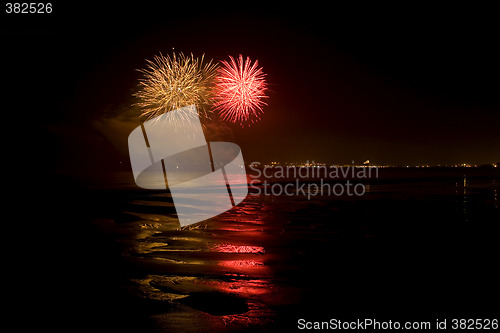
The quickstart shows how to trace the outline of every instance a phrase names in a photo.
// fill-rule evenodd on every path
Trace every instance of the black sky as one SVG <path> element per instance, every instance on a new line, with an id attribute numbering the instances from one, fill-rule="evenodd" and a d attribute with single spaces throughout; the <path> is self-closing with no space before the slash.
<path id="1" fill-rule="evenodd" d="M 33 149 L 33 158 L 50 160 L 54 168 L 71 167 L 73 162 L 83 165 L 114 164 L 128 159 L 126 152 L 128 126 L 119 126 L 120 113 L 127 114 L 139 76 L 137 69 L 159 52 L 181 51 L 219 60 L 240 54 L 257 59 L 267 74 L 270 98 L 261 121 L 248 129 L 230 125 L 227 138 L 240 145 L 246 161 L 292 161 L 315 160 L 330 163 L 371 160 L 375 163 L 400 165 L 415 164 L 493 163 L 500 160 L 499 50 L 498 41 L 500 26 L 493 7 L 419 6 L 366 6 L 358 3 L 349 7 L 332 5 L 327 2 L 274 6 L 246 1 L 244 7 L 189 4 L 185 2 L 174 5 L 138 2 L 111 5 L 54 3 L 52 15 L 2 15 L 2 34 L 6 115 L 29 129 L 23 137 L 26 143 L 34 141 L 44 149 Z"/>

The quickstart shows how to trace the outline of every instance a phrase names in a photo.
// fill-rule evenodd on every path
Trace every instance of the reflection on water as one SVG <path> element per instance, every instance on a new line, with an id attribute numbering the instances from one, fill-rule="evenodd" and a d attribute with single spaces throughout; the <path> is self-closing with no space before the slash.
<path id="1" fill-rule="evenodd" d="M 306 304 L 313 296 L 319 299 L 325 294 L 330 302 L 339 298 L 337 285 L 344 286 L 349 294 L 353 285 L 367 293 L 371 292 L 369 280 L 357 281 L 357 274 L 348 275 L 350 265 L 361 272 L 359 276 L 371 276 L 378 272 L 372 261 L 376 261 L 383 268 L 387 256 L 371 256 L 372 246 L 392 238 L 413 239 L 417 245 L 423 242 L 421 237 L 447 236 L 449 226 L 459 225 L 463 222 L 484 224 L 484 214 L 498 216 L 497 185 L 490 180 L 477 180 L 464 178 L 445 182 L 423 181 L 417 183 L 371 184 L 365 196 L 359 198 L 325 197 L 318 196 L 311 201 L 299 196 L 249 196 L 238 206 L 210 220 L 183 228 L 179 227 L 171 197 L 168 193 L 143 194 L 129 198 L 115 218 L 112 227 L 107 223 L 108 232 L 115 234 L 123 256 L 131 269 L 125 288 L 134 297 L 156 304 L 169 304 L 169 308 L 155 311 L 149 315 L 156 328 L 167 331 L 201 330 L 205 331 L 238 330 L 248 328 L 271 327 L 280 316 L 286 316 L 290 307 Z M 364 262 L 369 271 L 362 271 L 358 262 Z"/>
<path id="2" fill-rule="evenodd" d="M 467 205 L 468 207 L 467 200 L 467 179 L 464 175 L 463 180 L 463 190 L 461 206 L 462 206 L 462 212 L 464 217 L 464 221 L 467 222 L 469 222 L 468 218 L 468 214 Z"/>
<path id="3" fill-rule="evenodd" d="M 265 253 L 265 251 L 263 247 L 259 246 L 237 245 L 231 244 L 218 244 L 214 245 L 213 250 L 217 252 L 230 253 L 250 253 L 261 254 Z"/>
<path id="4" fill-rule="evenodd" d="M 144 273 L 130 278 L 126 288 L 132 294 L 142 299 L 159 302 L 167 302 L 175 305 L 175 311 L 154 315 L 155 322 L 163 329 L 174 329 L 179 320 L 192 320 L 190 313 L 203 314 L 210 317 L 208 330 L 218 331 L 222 328 L 235 328 L 260 325 L 272 321 L 273 311 L 269 305 L 276 301 L 272 294 L 285 289 L 279 283 L 274 271 L 267 263 L 268 260 L 276 260 L 276 256 L 267 250 L 267 244 L 275 245 L 275 240 L 283 229 L 272 209 L 256 197 L 249 197 L 236 208 L 209 221 L 181 228 L 175 222 L 175 212 L 167 210 L 172 208 L 171 199 L 166 193 L 130 199 L 117 218 L 114 232 L 120 236 L 118 240 L 122 245 L 122 253 L 129 263 Z M 168 214 L 159 214 L 163 207 Z M 184 311 L 185 316 L 179 316 Z"/>
<path id="5" fill-rule="evenodd" d="M 498 208 L 498 195 L 496 187 L 494 190 L 494 196 L 495 208 Z"/>
<path id="6" fill-rule="evenodd" d="M 494 195 L 494 204 L 496 209 L 498 209 L 499 205 L 498 207 L 498 185 L 496 181 L 494 180 L 493 179 Z"/>

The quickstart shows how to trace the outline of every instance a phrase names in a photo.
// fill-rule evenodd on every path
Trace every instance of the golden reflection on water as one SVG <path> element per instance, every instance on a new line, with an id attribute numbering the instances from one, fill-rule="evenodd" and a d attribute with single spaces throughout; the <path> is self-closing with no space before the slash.
<path id="1" fill-rule="evenodd" d="M 177 331 L 176 327 L 186 327 L 193 324 L 193 318 L 203 318 L 199 323 L 203 329 L 213 324 L 208 330 L 217 331 L 218 324 L 223 329 L 259 327 L 273 321 L 275 314 L 275 307 L 299 302 L 298 289 L 282 284 L 277 269 L 278 256 L 266 247 L 276 247 L 283 234 L 283 226 L 288 223 L 288 215 L 300 208 L 308 207 L 308 203 L 299 200 L 293 204 L 288 201 L 280 205 L 279 214 L 267 201 L 251 196 L 229 211 L 207 221 L 180 229 L 172 203 L 169 195 L 149 195 L 139 194 L 126 203 L 113 223 L 109 223 L 119 242 L 123 245 L 122 256 L 132 268 L 125 287 L 132 296 L 160 305 L 160 313 L 154 315 L 155 322 L 163 329 Z M 236 303 L 237 310 L 226 304 L 225 300 Z M 166 303 L 169 310 L 161 310 Z"/>

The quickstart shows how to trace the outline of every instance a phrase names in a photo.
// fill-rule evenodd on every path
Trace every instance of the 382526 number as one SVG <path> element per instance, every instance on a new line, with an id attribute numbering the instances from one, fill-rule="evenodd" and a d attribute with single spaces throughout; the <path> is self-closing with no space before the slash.
<path id="1" fill-rule="evenodd" d="M 5 10 L 7 14 L 48 14 L 52 13 L 52 3 L 6 3 Z"/>
<path id="2" fill-rule="evenodd" d="M 468 330 L 475 329 L 490 329 L 497 330 L 499 327 L 498 319 L 452 319 L 452 329 Z"/>

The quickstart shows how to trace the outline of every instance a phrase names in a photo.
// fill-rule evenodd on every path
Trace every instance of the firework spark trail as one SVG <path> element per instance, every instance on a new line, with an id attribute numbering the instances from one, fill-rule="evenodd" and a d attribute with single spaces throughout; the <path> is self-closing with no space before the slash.
<path id="1" fill-rule="evenodd" d="M 210 61 L 204 64 L 204 55 L 200 58 L 195 58 L 193 54 L 185 57 L 183 53 L 164 56 L 160 52 L 160 56 L 155 56 L 153 61 L 147 60 L 147 68 L 138 70 L 145 76 L 139 81 L 140 89 L 135 95 L 141 100 L 136 104 L 142 108 L 141 118 L 151 119 L 168 112 L 189 105 L 195 105 L 202 116 L 208 117 L 205 106 L 211 104 L 211 89 L 210 85 L 216 73 L 218 66 Z M 176 123 L 187 121 L 198 115 L 185 112 L 178 115 L 176 119 L 170 120 Z"/>
<path id="2" fill-rule="evenodd" d="M 234 123 L 239 122 L 243 126 L 246 121 L 254 122 L 260 119 L 260 115 L 263 111 L 262 106 L 267 105 L 262 99 L 269 97 L 265 93 L 267 86 L 262 68 L 258 68 L 258 60 L 252 64 L 248 56 L 244 62 L 241 53 L 237 61 L 230 55 L 230 62 L 225 61 L 221 61 L 223 66 L 219 68 L 215 80 L 214 95 L 212 98 L 214 102 L 214 109 L 219 111 L 222 119 L 230 121 Z"/>

